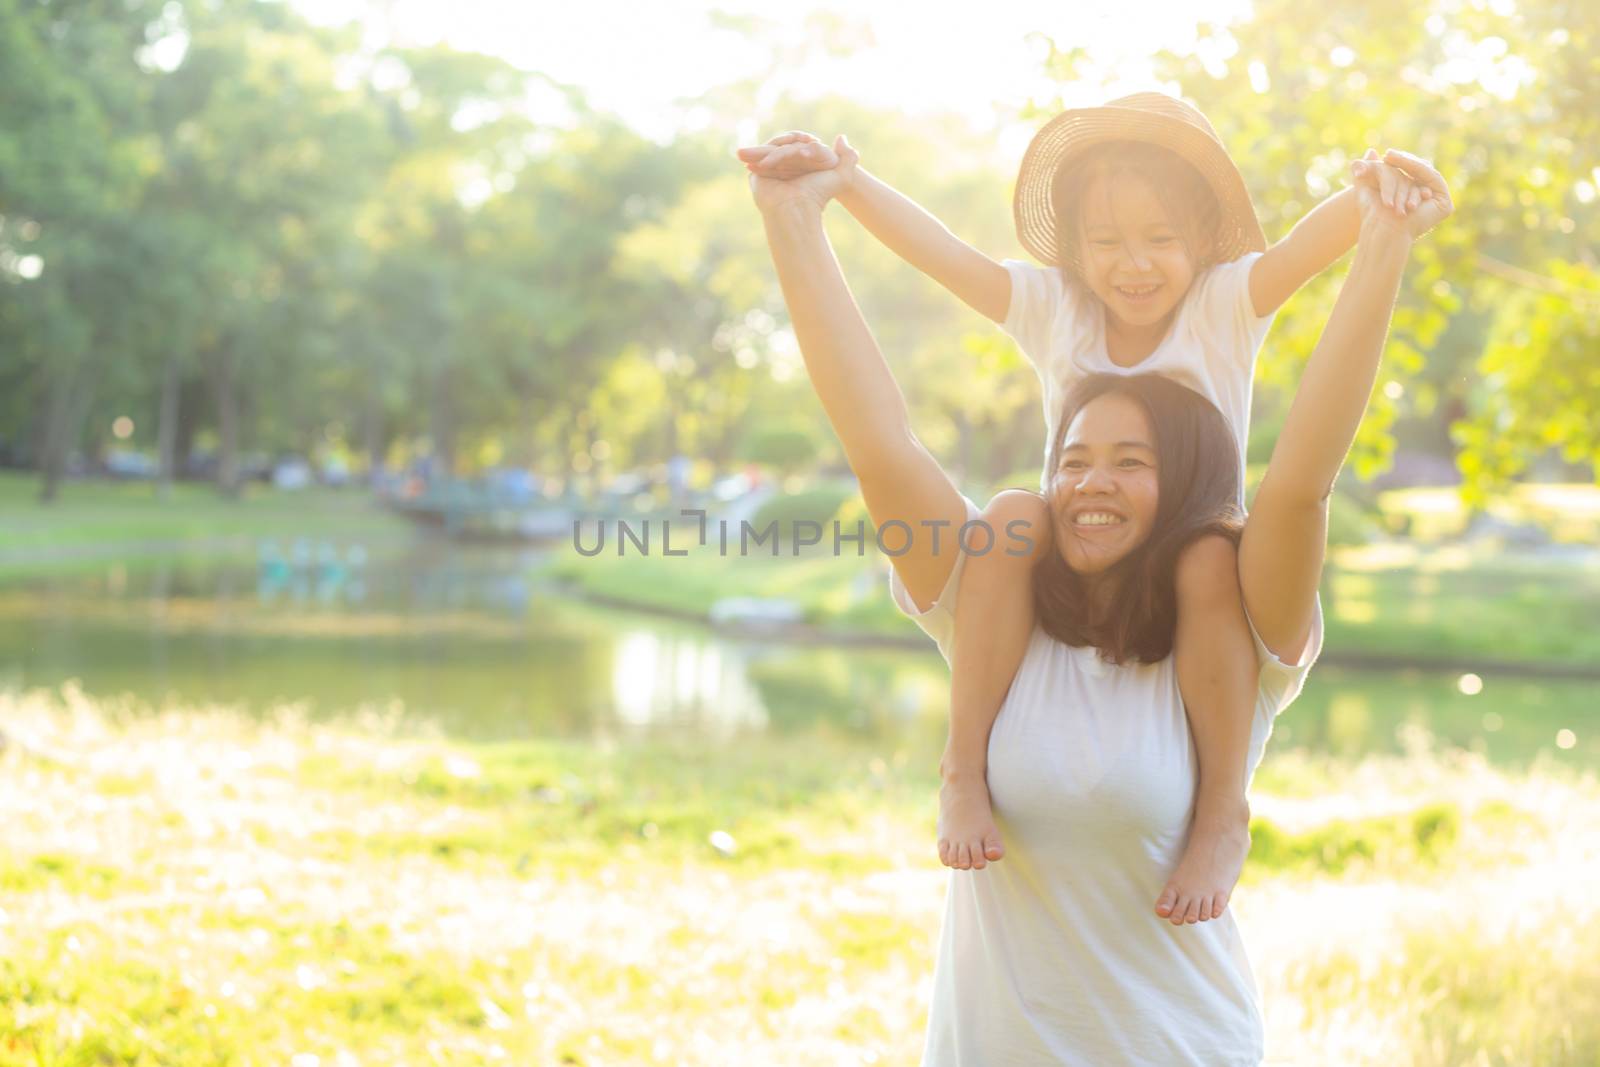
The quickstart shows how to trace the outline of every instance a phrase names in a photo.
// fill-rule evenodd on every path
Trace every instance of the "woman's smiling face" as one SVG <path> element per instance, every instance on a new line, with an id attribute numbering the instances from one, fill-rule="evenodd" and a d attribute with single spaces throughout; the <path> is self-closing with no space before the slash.
<path id="1" fill-rule="evenodd" d="M 1104 571 L 1147 540 L 1154 525 L 1158 501 L 1158 460 L 1155 436 L 1143 404 L 1123 392 L 1109 392 L 1089 401 L 1068 424 L 1048 491 L 1056 530 L 1055 545 L 1069 568 L 1083 575 Z"/>
<path id="2" fill-rule="evenodd" d="M 1119 172 L 1114 179 L 1099 175 L 1090 182 L 1082 199 L 1079 259 L 1085 284 L 1121 320 L 1133 326 L 1151 326 L 1162 322 L 1176 309 L 1196 276 L 1196 262 L 1149 180 Z"/>

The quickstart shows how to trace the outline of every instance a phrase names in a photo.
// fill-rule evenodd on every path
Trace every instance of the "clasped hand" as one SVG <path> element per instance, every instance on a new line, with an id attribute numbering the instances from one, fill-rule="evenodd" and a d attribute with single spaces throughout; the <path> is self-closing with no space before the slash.
<path id="1" fill-rule="evenodd" d="M 1390 225 L 1403 230 L 1412 239 L 1418 238 L 1453 213 L 1453 203 L 1447 184 L 1437 170 L 1426 161 L 1410 153 L 1391 148 L 1380 158 L 1375 149 L 1369 149 L 1363 158 L 1351 162 L 1349 170 L 1355 183 L 1363 225 Z"/>
<path id="2" fill-rule="evenodd" d="M 737 149 L 737 157 L 747 164 L 752 192 L 758 208 L 765 214 L 787 203 L 813 204 L 819 211 L 829 201 L 847 190 L 854 179 L 859 156 L 843 134 L 839 135 L 830 147 L 811 134 L 800 131 L 789 131 L 771 139 L 766 144 Z"/>

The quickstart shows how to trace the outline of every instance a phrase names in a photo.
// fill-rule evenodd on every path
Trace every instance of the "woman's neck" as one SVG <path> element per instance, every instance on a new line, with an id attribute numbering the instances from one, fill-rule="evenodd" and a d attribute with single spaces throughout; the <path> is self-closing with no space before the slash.
<path id="1" fill-rule="evenodd" d="M 1131 367 L 1143 361 L 1153 353 L 1164 338 L 1171 324 L 1174 312 L 1151 324 L 1139 325 L 1126 323 L 1107 308 L 1105 312 L 1105 332 L 1107 357 L 1115 364 L 1124 367 Z"/>

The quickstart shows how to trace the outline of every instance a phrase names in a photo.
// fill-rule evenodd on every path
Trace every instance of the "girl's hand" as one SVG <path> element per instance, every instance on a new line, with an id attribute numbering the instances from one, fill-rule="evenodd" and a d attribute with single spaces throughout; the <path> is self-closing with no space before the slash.
<path id="1" fill-rule="evenodd" d="M 751 172 L 774 178 L 789 178 L 821 169 L 830 169 L 838 164 L 838 158 L 827 145 L 814 135 L 804 131 L 792 130 L 778 135 L 759 146 L 743 147 L 736 150 L 737 157 L 747 165 Z"/>
<path id="2" fill-rule="evenodd" d="M 835 162 L 826 168 L 797 170 L 794 163 L 774 167 L 786 176 L 770 176 L 765 167 L 749 164 L 751 190 L 758 207 L 765 215 L 784 205 L 797 202 L 811 204 L 819 211 L 831 200 L 847 190 L 854 175 L 855 153 L 841 134 L 830 149 L 819 142 L 795 142 L 798 146 L 826 152 Z M 776 152 L 789 152 L 790 144 L 775 147 Z M 760 149 L 740 149 L 740 157 L 747 151 L 754 152 Z M 814 150 L 806 158 L 821 158 Z"/>
<path id="3" fill-rule="evenodd" d="M 1419 237 L 1453 212 L 1448 186 L 1432 166 L 1412 154 L 1391 149 L 1381 158 L 1370 148 L 1363 159 L 1352 162 L 1351 173 L 1355 180 L 1363 224 L 1391 225 L 1402 230 L 1411 238 Z"/>
<path id="4" fill-rule="evenodd" d="M 1390 148 L 1383 157 L 1384 166 L 1397 170 L 1408 178 L 1415 189 L 1420 191 L 1420 199 L 1415 203 L 1409 202 L 1405 217 L 1412 238 L 1420 237 L 1453 213 L 1454 205 L 1448 186 L 1440 173 L 1429 162 L 1410 153 Z"/>
<path id="5" fill-rule="evenodd" d="M 847 177 L 853 178 L 859 155 L 842 136 L 830 147 L 813 135 L 802 131 L 789 131 L 771 139 L 763 145 L 737 149 L 736 154 L 752 173 L 765 177 L 787 179 L 818 171 L 843 167 Z"/>

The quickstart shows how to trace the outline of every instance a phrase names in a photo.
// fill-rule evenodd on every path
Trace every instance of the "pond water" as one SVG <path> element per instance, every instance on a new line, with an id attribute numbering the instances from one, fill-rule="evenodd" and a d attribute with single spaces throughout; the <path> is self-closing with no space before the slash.
<path id="1" fill-rule="evenodd" d="M 58 687 L 72 679 L 93 697 L 129 694 L 150 705 L 230 705 L 258 713 L 288 701 L 319 717 L 368 706 L 432 720 L 453 736 L 475 740 L 689 735 L 726 743 L 754 732 L 843 734 L 935 753 L 942 734 L 948 674 L 931 645 L 902 649 L 780 644 L 735 638 L 694 624 L 586 605 L 530 582 L 531 554 L 425 543 L 398 554 L 370 557 L 351 544 L 266 552 L 256 565 L 169 561 L 131 572 L 115 564 L 89 574 L 13 582 L 0 588 L 0 688 Z M 1348 670 L 1325 664 L 1314 670 L 1302 698 L 1280 719 L 1270 751 L 1299 747 L 1344 757 L 1403 750 L 1403 738 L 1420 726 L 1444 744 L 1476 749 L 1501 766 L 1521 766 L 1543 756 L 1577 766 L 1600 767 L 1600 682 L 1417 671 Z"/>

